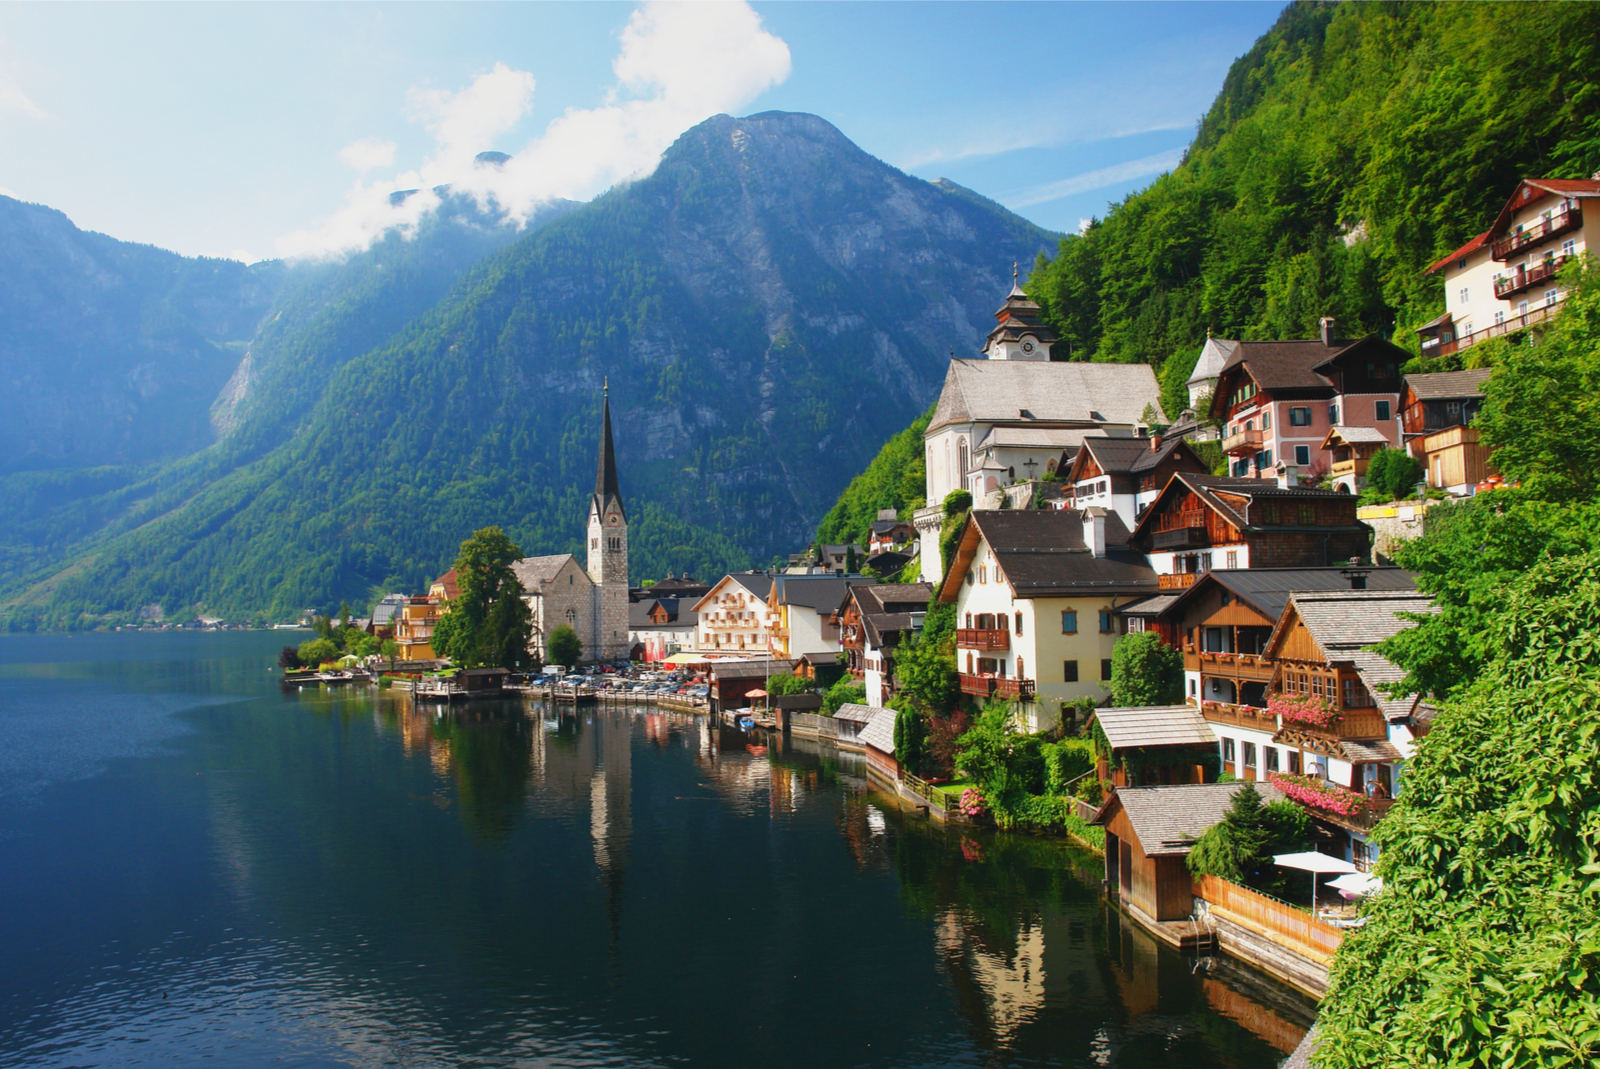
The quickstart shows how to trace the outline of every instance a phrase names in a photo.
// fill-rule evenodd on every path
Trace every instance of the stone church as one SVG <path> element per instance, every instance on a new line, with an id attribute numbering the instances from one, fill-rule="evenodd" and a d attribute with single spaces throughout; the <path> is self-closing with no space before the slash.
<path id="1" fill-rule="evenodd" d="M 532 611 L 534 629 L 531 650 L 542 662 L 549 663 L 548 641 L 552 630 L 564 623 L 572 627 L 582 643 L 583 662 L 627 662 L 631 649 L 628 626 L 629 592 L 627 519 L 618 483 L 607 392 L 603 397 L 601 435 L 596 484 L 588 515 L 587 567 L 581 566 L 572 553 L 526 558 L 512 566 Z"/>

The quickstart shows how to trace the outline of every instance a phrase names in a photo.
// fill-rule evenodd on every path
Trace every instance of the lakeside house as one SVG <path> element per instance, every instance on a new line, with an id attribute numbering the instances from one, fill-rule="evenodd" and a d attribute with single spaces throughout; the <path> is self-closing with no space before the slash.
<path id="1" fill-rule="evenodd" d="M 1440 277 L 1445 293 L 1446 313 L 1416 329 L 1424 359 L 1450 355 L 1491 338 L 1516 334 L 1556 313 L 1566 292 L 1558 274 L 1567 261 L 1586 255 L 1600 237 L 1600 221 L 1594 216 L 1600 194 L 1600 179 L 1528 179 L 1520 181 L 1488 229 L 1426 268 Z"/>
<path id="2" fill-rule="evenodd" d="M 748 697 L 752 690 L 768 691 L 770 679 L 775 676 L 793 674 L 796 661 L 763 657 L 758 659 L 712 661 L 708 666 L 709 706 L 712 713 L 751 706 L 761 700 Z"/>
<path id="3" fill-rule="evenodd" d="M 772 625 L 769 630 L 773 655 L 789 658 L 797 658 L 809 653 L 838 652 L 841 647 L 836 609 L 851 588 L 875 584 L 878 580 L 860 575 L 800 575 L 778 574 L 770 577 L 766 606 Z"/>
<path id="4" fill-rule="evenodd" d="M 399 660 L 411 662 L 433 661 L 438 657 L 431 643 L 438 620 L 447 609 L 439 597 L 407 597 L 396 609 L 393 619 Z"/>
<path id="5" fill-rule="evenodd" d="M 1217 736 L 1195 706 L 1107 707 L 1097 709 L 1091 716 L 1092 731 L 1097 728 L 1108 749 L 1099 753 L 1096 774 L 1101 782 L 1109 782 L 1116 787 L 1216 782 L 1220 766 Z"/>
<path id="6" fill-rule="evenodd" d="M 1099 508 L 1081 510 L 973 511 L 939 591 L 939 601 L 955 604 L 957 665 L 962 693 L 981 700 L 994 696 L 1017 703 L 1017 721 L 1026 731 L 1048 730 L 1061 721 L 1062 707 L 1086 698 L 1099 703 L 1108 693 L 1113 645 L 1123 630 L 1118 605 L 1157 593 L 1156 572 L 1127 545 L 1127 533 L 1118 514 Z"/>
<path id="7" fill-rule="evenodd" d="M 630 659 L 648 662 L 662 661 L 676 653 L 693 648 L 696 629 L 696 620 L 688 599 L 667 595 L 655 597 L 637 597 L 629 603 L 629 638 L 632 648 Z"/>
<path id="8" fill-rule="evenodd" d="M 846 670 L 865 685 L 868 705 L 881 707 L 894 692 L 894 651 L 904 642 L 921 631 L 927 608 L 933 594 L 933 585 L 925 583 L 863 585 L 852 586 L 835 612 L 840 645 L 844 650 Z"/>
<path id="9" fill-rule="evenodd" d="M 1489 449 L 1479 441 L 1479 432 L 1471 425 L 1484 401 L 1483 385 L 1493 369 L 1484 369 L 1406 375 L 1401 404 L 1402 430 L 1409 453 L 1422 463 L 1428 486 L 1459 496 L 1470 496 L 1481 483 L 1498 474 L 1489 463 Z"/>

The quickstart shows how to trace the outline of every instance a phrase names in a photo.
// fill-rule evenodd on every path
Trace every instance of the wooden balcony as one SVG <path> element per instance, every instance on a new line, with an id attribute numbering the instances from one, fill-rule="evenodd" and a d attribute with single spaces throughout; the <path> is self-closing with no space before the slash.
<path id="1" fill-rule="evenodd" d="M 961 693 L 986 698 L 994 693 L 996 681 L 995 677 L 960 674 L 959 677 Z"/>
<path id="2" fill-rule="evenodd" d="M 1206 529 L 1202 527 L 1187 527 L 1154 531 L 1151 537 L 1151 545 L 1153 550 L 1168 550 L 1207 546 L 1209 542 Z"/>
<path id="3" fill-rule="evenodd" d="M 1210 722 L 1254 729 L 1274 734 L 1278 729 L 1277 718 L 1267 713 L 1265 709 L 1249 706 L 1206 701 L 1200 703 L 1203 718 Z"/>
<path id="4" fill-rule="evenodd" d="M 1270 682 L 1275 672 L 1275 662 L 1262 655 L 1252 654 L 1202 651 L 1197 656 L 1199 669 L 1203 674 L 1225 678 L 1265 682 Z"/>
<path id="5" fill-rule="evenodd" d="M 1330 476 L 1335 479 L 1348 476 L 1364 477 L 1367 471 L 1370 458 L 1356 458 L 1332 462 L 1330 469 Z"/>
<path id="6" fill-rule="evenodd" d="M 1580 228 L 1583 223 L 1581 205 L 1574 203 L 1566 212 L 1541 220 L 1535 225 L 1495 242 L 1492 247 L 1492 260 L 1505 262 L 1521 250 L 1544 242 L 1561 234 Z"/>
<path id="7" fill-rule="evenodd" d="M 1222 445 L 1223 451 L 1229 455 L 1240 455 L 1253 454 L 1262 450 L 1264 442 L 1264 433 L 1259 430 L 1241 430 L 1224 438 Z"/>
<path id="8" fill-rule="evenodd" d="M 1162 591 L 1176 591 L 1185 590 L 1193 586 L 1200 573 L 1173 573 L 1158 575 L 1158 589 Z"/>
<path id="9" fill-rule="evenodd" d="M 1000 698 L 1021 701 L 1032 701 L 1035 694 L 1035 681 L 1026 679 L 1002 678 L 993 679 L 994 686 L 993 695 Z"/>
<path id="10" fill-rule="evenodd" d="M 1502 299 L 1506 299 L 1523 292 L 1538 284 L 1555 279 L 1568 257 L 1558 256 L 1542 262 L 1527 270 L 1519 268 L 1512 276 L 1497 280 L 1494 284 L 1495 297 Z"/>
<path id="11" fill-rule="evenodd" d="M 1009 631 L 1002 629 L 971 629 L 956 629 L 956 643 L 958 648 L 982 651 L 1009 651 Z"/>

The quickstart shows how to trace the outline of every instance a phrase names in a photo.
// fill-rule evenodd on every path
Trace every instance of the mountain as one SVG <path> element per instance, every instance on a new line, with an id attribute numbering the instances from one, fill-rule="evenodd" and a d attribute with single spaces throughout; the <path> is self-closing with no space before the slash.
<path id="1" fill-rule="evenodd" d="M 0 472 L 143 464 L 193 452 L 214 440 L 208 409 L 271 306 L 285 273 L 280 263 L 249 267 L 230 260 L 193 258 L 80 230 L 62 212 L 0 195 L 0 380 L 8 391 L 8 416 L 0 425 Z"/>
<path id="2" fill-rule="evenodd" d="M 1413 328 L 1444 311 L 1441 283 L 1424 268 L 1485 228 L 1523 176 L 1586 177 L 1600 168 L 1600 10 L 1588 5 L 1294 3 L 1228 74 L 1181 165 L 1116 205 L 1083 234 L 1066 237 L 1052 260 L 1040 262 L 1027 287 L 1074 353 L 1098 359 L 1166 363 L 1166 398 L 1176 401 L 1208 331 L 1234 338 L 1310 337 L 1320 316 L 1335 315 L 1347 336 L 1376 330 L 1417 351 Z"/>
<path id="3" fill-rule="evenodd" d="M 926 408 L 938 390 L 951 349 L 976 350 L 1010 281 L 1010 265 L 1054 247 L 1059 238 L 955 186 L 924 183 L 875 160 L 814 115 L 769 113 L 738 119 L 718 115 L 680 136 L 651 175 L 607 193 L 484 259 L 440 303 L 368 351 L 338 364 L 286 439 L 198 488 L 131 506 L 115 531 L 95 533 L 11 582 L 6 608 L 13 627 L 75 627 L 119 619 L 140 608 L 273 616 L 367 598 L 376 587 L 417 588 L 448 565 L 458 543 L 476 527 L 499 523 L 530 553 L 578 551 L 595 450 L 600 386 L 609 379 L 635 579 L 674 570 L 710 573 L 770 558 L 804 543 L 833 498 L 889 434 Z"/>

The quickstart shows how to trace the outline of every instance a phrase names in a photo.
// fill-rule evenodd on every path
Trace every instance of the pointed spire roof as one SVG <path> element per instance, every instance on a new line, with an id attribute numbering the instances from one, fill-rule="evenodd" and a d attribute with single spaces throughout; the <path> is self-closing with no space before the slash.
<path id="1" fill-rule="evenodd" d="M 602 428 L 594 502 L 598 513 L 604 515 L 613 499 L 626 520 L 626 514 L 621 497 L 615 459 L 609 408 L 608 380 L 603 390 Z"/>

